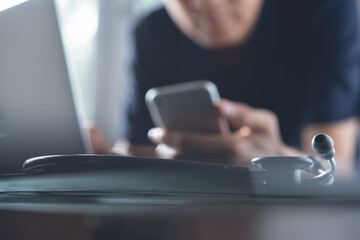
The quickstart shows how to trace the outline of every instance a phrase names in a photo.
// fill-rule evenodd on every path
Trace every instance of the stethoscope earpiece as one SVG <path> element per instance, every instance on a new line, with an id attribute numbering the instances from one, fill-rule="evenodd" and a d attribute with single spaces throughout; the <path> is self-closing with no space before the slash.
<path id="1" fill-rule="evenodd" d="M 333 139 L 328 135 L 326 134 L 320 133 L 315 136 L 312 141 L 312 147 L 313 151 L 317 153 L 321 158 L 325 160 L 329 160 L 332 158 L 334 158 L 335 152 Z"/>

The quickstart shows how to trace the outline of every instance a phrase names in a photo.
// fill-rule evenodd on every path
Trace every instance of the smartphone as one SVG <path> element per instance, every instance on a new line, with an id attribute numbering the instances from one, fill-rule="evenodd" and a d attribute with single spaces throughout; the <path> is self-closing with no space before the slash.
<path id="1" fill-rule="evenodd" d="M 150 114 L 155 126 L 164 128 L 170 130 L 207 133 L 221 134 L 229 131 L 226 121 L 219 116 L 215 106 L 221 100 L 216 85 L 210 81 L 202 80 L 188 82 L 149 89 L 146 94 L 145 98 Z"/>

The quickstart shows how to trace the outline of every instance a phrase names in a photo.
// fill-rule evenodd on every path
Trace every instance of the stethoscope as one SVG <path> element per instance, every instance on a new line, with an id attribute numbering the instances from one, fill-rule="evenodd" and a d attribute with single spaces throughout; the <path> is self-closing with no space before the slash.
<path id="1" fill-rule="evenodd" d="M 318 134 L 313 138 L 312 143 L 313 150 L 323 159 L 328 160 L 329 166 L 326 168 L 317 156 L 290 156 L 264 157 L 252 159 L 252 163 L 258 170 L 254 171 L 250 171 L 246 168 L 220 164 L 191 162 L 176 160 L 156 159 L 135 157 L 92 155 L 61 155 L 37 157 L 25 161 L 23 167 L 26 173 L 56 173 L 71 172 L 104 171 L 120 169 L 126 172 L 129 168 L 134 173 L 133 177 L 136 176 L 136 182 L 143 177 L 144 172 L 149 171 L 149 166 L 152 166 L 150 173 L 162 176 L 165 181 L 170 179 L 183 189 L 189 186 L 189 177 L 195 181 L 206 182 L 205 186 L 209 187 L 206 179 L 217 177 L 223 179 L 222 183 L 227 182 L 224 186 L 228 186 L 229 181 L 242 181 L 238 183 L 240 189 L 238 192 L 257 195 L 268 194 L 272 196 L 297 194 L 304 195 L 304 185 L 306 192 L 309 188 L 318 192 L 319 189 L 328 190 L 323 187 L 319 188 L 318 186 L 331 185 L 334 181 L 335 164 L 334 155 L 335 153 L 333 140 L 327 134 Z M 155 181 L 151 188 L 155 188 L 160 183 Z M 145 185 L 153 180 L 149 177 Z M 304 176 L 303 172 L 307 172 L 310 176 Z"/>
<path id="2" fill-rule="evenodd" d="M 335 171 L 336 165 L 334 157 L 335 154 L 334 143 L 330 136 L 321 133 L 315 136 L 312 141 L 312 149 L 323 159 L 328 161 L 328 167 L 326 168 L 317 156 L 305 156 L 301 157 L 290 156 L 263 157 L 252 159 L 251 164 L 261 171 L 252 171 L 252 178 L 253 182 L 265 185 L 265 184 L 274 186 L 297 185 L 307 186 L 330 185 L 334 183 L 334 177 L 333 175 Z M 309 176 L 304 176 L 303 171 L 307 172 Z"/>

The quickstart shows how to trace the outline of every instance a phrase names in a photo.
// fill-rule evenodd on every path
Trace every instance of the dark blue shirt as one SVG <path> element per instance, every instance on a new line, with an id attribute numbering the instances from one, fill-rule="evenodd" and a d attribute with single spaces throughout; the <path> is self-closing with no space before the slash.
<path id="1" fill-rule="evenodd" d="M 148 143 L 147 132 L 153 125 L 144 101 L 145 92 L 152 87 L 202 79 L 210 80 L 216 84 L 222 98 L 243 102 L 257 108 L 266 108 L 276 113 L 279 119 L 282 137 L 285 143 L 296 147 L 300 146 L 300 132 L 302 127 L 310 123 L 319 123 L 336 121 L 360 114 L 359 31 L 356 0 L 304 0 L 300 1 L 278 0 L 266 0 L 255 29 L 242 52 L 235 71 L 225 71 L 215 60 L 212 52 L 199 46 L 188 38 L 177 28 L 163 8 L 156 10 L 139 22 L 135 28 L 132 57 L 133 74 L 130 80 L 130 96 L 127 107 L 126 124 L 126 137 L 130 142 L 139 144 Z"/>

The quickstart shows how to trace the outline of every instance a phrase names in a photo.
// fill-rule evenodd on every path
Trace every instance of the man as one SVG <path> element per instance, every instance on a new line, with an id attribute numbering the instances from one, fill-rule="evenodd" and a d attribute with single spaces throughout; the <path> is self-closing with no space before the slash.
<path id="1" fill-rule="evenodd" d="M 334 137 L 339 165 L 352 166 L 355 156 L 358 122 L 360 89 L 359 72 L 359 35 L 355 0 L 294 1 L 282 0 L 164 0 L 164 8 L 155 11 L 137 24 L 134 37 L 133 72 L 126 127 L 127 132 L 125 137 L 129 145 L 118 144 L 114 151 L 131 155 L 154 156 L 169 158 L 177 157 L 195 160 L 211 159 L 216 156 L 218 161 L 236 165 L 248 166 L 252 157 L 276 155 L 304 155 L 312 152 L 310 145 L 311 139 L 317 132 L 324 132 Z M 222 135 L 199 134 L 184 132 L 168 132 L 154 127 L 144 101 L 144 96 L 147 90 L 154 87 L 199 79 L 206 79 L 215 83 L 219 89 L 221 96 L 226 99 L 219 104 L 219 113 L 227 119 L 234 130 L 231 134 Z"/>

